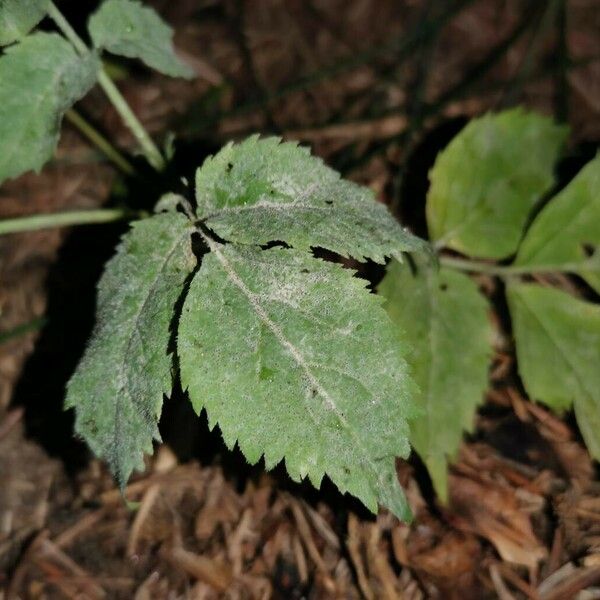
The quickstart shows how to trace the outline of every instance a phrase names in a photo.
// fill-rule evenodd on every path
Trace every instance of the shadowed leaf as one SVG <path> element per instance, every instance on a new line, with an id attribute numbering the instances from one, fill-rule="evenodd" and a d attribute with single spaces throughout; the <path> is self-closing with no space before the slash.
<path id="1" fill-rule="evenodd" d="M 97 322 L 88 346 L 68 386 L 66 407 L 76 407 L 75 431 L 84 438 L 96 455 L 105 458 L 123 488 L 132 470 L 143 467 L 143 452 L 152 453 L 152 440 L 159 437 L 157 425 L 164 396 L 171 391 L 171 359 L 167 351 L 175 303 L 182 291 L 186 278 L 195 266 L 195 258 L 191 250 L 191 233 L 193 229 L 185 216 L 175 213 L 154 216 L 134 223 L 131 230 L 125 235 L 114 258 L 108 262 L 98 287 Z"/>
<path id="2" fill-rule="evenodd" d="M 532 399 L 543 402 L 558 412 L 574 406 L 578 424 L 591 455 L 600 461 L 600 306 L 577 299 L 562 291 L 533 284 L 511 284 L 508 288 L 508 297 L 516 344 L 519 372 L 528 393 Z"/>
<path id="3" fill-rule="evenodd" d="M 455 456 L 464 432 L 472 429 L 476 406 L 482 401 L 488 378 L 487 373 L 491 352 L 492 332 L 487 314 L 488 306 L 473 280 L 461 273 L 447 269 L 419 268 L 414 274 L 409 266 L 393 262 L 377 291 L 386 299 L 385 307 L 399 333 L 411 348 L 407 359 L 420 389 L 415 398 L 423 414 L 410 422 L 410 441 L 427 466 L 436 491 L 444 502 L 447 498 L 447 460 Z"/>

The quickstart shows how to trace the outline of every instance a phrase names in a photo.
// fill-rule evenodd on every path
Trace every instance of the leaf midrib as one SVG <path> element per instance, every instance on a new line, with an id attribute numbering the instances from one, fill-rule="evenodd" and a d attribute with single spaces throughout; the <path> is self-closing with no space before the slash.
<path id="1" fill-rule="evenodd" d="M 367 463 L 384 490 L 388 486 L 380 474 L 359 436 L 354 431 L 329 394 L 311 371 L 309 366 L 298 349 L 286 338 L 284 333 L 281 329 L 269 316 L 265 310 L 257 301 L 256 295 L 250 290 L 220 250 L 222 245 L 213 240 L 201 230 L 197 229 L 203 240 L 217 259 L 229 279 L 242 293 L 247 299 L 258 316 L 270 330 L 282 346 L 286 348 L 296 362 L 302 369 L 310 382 L 324 399 L 339 421 L 359 446 Z"/>

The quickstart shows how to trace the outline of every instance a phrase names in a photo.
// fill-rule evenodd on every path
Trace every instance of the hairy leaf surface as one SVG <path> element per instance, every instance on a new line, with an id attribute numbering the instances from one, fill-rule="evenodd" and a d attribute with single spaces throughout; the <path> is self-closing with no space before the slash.
<path id="1" fill-rule="evenodd" d="M 516 265 L 541 267 L 548 270 L 569 271 L 577 274 L 584 278 L 596 291 L 600 292 L 600 155 L 587 164 L 565 189 L 548 203 L 534 221 L 522 242 L 515 261 Z"/>
<path id="2" fill-rule="evenodd" d="M 91 54 L 83 58 L 77 55 L 69 43 L 57 34 L 39 32 L 26 37 L 21 43 L 7 48 L 0 60 L 0 182 L 32 169 L 39 170 L 52 155 L 58 141 L 60 125 L 64 112 L 79 99 L 94 85 L 99 67 L 97 56 Z"/>
<path id="3" fill-rule="evenodd" d="M 488 378 L 487 374 L 491 351 L 492 333 L 487 313 L 488 306 L 473 280 L 461 273 L 443 268 L 439 271 L 429 268 L 419 268 L 414 274 L 409 266 L 392 262 L 385 277 L 379 287 L 379 292 L 386 300 L 385 308 L 411 350 L 407 357 L 411 370 L 420 389 L 416 396 L 417 402 L 424 412 L 410 423 L 410 441 L 427 466 L 437 493 L 444 502 L 447 498 L 447 460 L 454 458 L 465 430 L 471 431 L 476 406 L 482 401 Z"/>
<path id="4" fill-rule="evenodd" d="M 66 406 L 76 408 L 75 431 L 85 439 L 95 454 L 105 459 L 121 485 L 125 484 L 132 471 L 143 467 L 143 452 L 152 452 L 152 440 L 159 438 L 158 425 L 164 394 L 169 394 L 171 387 L 171 358 L 168 354 L 171 321 L 174 315 L 174 305 L 182 291 L 186 278 L 193 269 L 196 261 L 191 249 L 191 226 L 187 218 L 176 212 L 154 216 L 134 223 L 131 230 L 124 236 L 115 257 L 108 262 L 98 287 L 97 322 L 88 346 L 68 386 Z"/>
<path id="5" fill-rule="evenodd" d="M 257 462 L 263 454 L 267 468 L 272 468 L 284 458 L 289 475 L 296 481 L 307 476 L 317 487 L 326 473 L 341 491 L 355 495 L 373 512 L 381 503 L 402 519 L 409 518 L 409 509 L 397 479 L 394 457 L 409 454 L 407 418 L 415 414 L 411 400 L 414 390 L 403 355 L 406 349 L 395 335 L 379 298 L 365 290 L 365 284 L 339 265 L 318 260 L 301 251 L 277 248 L 262 251 L 258 248 L 218 244 L 209 240 L 211 250 L 192 282 L 183 307 L 178 334 L 178 349 L 183 387 L 187 389 L 196 412 L 205 407 L 211 427 L 218 423 L 227 446 L 233 447 L 236 441 L 249 462 Z"/>
<path id="6" fill-rule="evenodd" d="M 527 392 L 531 397 L 558 411 L 574 407 L 579 427 L 590 452 L 596 459 L 600 459 L 600 306 L 577 299 L 562 291 L 533 284 L 511 284 L 508 288 L 508 297 L 516 344 L 519 371 Z"/>
<path id="7" fill-rule="evenodd" d="M 10 44 L 21 39 L 29 33 L 45 16 L 49 2 L 49 0 L 0 0 L 0 46 Z"/>
<path id="8" fill-rule="evenodd" d="M 125 57 L 139 59 L 148 66 L 164 74 L 176 77 L 192 78 L 195 72 L 176 56 L 172 43 L 173 31 L 152 8 L 146 6 L 135 0 L 105 0 L 96 13 L 91 16 L 88 29 L 95 47 Z"/>
<path id="9" fill-rule="evenodd" d="M 471 121 L 450 143 L 438 157 L 430 174 L 431 186 L 428 194 L 426 211 L 430 238 L 439 245 L 454 249 L 471 256 L 485 258 L 503 258 L 515 253 L 528 216 L 534 205 L 553 183 L 553 167 L 567 134 L 567 128 L 555 125 L 550 119 L 517 108 L 494 115 L 490 114 Z"/>
<path id="10" fill-rule="evenodd" d="M 196 193 L 199 218 L 222 238 L 238 243 L 263 244 L 276 240 L 283 241 L 299 249 L 319 247 L 359 259 L 370 258 L 382 264 L 386 256 L 394 256 L 401 260 L 402 252 L 424 249 L 424 243 L 402 228 L 383 205 L 376 201 L 371 190 L 340 178 L 337 172 L 329 168 L 318 158 L 311 155 L 309 150 L 294 143 L 283 143 L 276 137 L 263 139 L 253 136 L 238 144 L 228 144 L 216 155 L 207 159 L 196 175 Z"/>

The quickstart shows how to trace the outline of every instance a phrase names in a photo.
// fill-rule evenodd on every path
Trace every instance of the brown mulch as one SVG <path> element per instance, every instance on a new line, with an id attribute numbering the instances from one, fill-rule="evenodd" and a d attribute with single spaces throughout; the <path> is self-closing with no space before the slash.
<path id="1" fill-rule="evenodd" d="M 181 461 L 164 445 L 130 483 L 126 495 L 136 506 L 127 508 L 103 464 L 93 460 L 79 470 L 47 455 L 27 424 L 37 405 L 13 404 L 27 358 L 36 356 L 37 320 L 47 312 L 47 277 L 70 232 L 53 230 L 0 238 L 0 333 L 30 322 L 32 331 L 0 344 L 0 598 L 133 598 L 137 600 L 172 598 L 482 598 L 558 600 L 600 598 L 600 479 L 569 414 L 561 419 L 523 397 L 517 380 L 511 344 L 498 316 L 496 350 L 487 397 L 451 471 L 449 505 L 438 504 L 419 459 L 398 463 L 398 472 L 416 516 L 412 525 L 401 524 L 384 510 L 375 518 L 328 487 L 321 493 L 288 483 L 283 474 L 232 467 L 219 449 L 201 460 Z M 395 205 L 401 171 L 430 131 L 456 117 L 469 117 L 516 101 L 550 114 L 566 102 L 575 144 L 600 140 L 600 62 L 585 59 L 600 56 L 600 5 L 597 0 L 569 0 L 567 15 L 569 60 L 582 62 L 557 76 L 557 18 L 544 19 L 538 3 L 521 0 L 472 0 L 444 24 L 432 45 L 411 41 L 424 18 L 433 19 L 453 3 L 422 0 L 221 1 L 157 0 L 152 3 L 175 26 L 177 48 L 199 73 L 193 83 L 148 75 L 134 67 L 118 82 L 134 109 L 157 138 L 169 129 L 206 148 L 253 131 L 269 131 L 307 142 L 330 164 L 343 166 L 347 176 L 371 186 L 382 200 Z M 98 206 L 120 191 L 116 173 L 67 125 L 56 159 L 40 175 L 28 174 L 1 187 L 0 217 Z M 97 90 L 79 108 L 123 147 L 133 149 L 132 139 Z M 518 28 L 523 13 L 537 6 L 528 30 L 477 77 L 477 65 Z M 480 277 L 481 289 L 494 298 L 495 282 Z M 469 85 L 456 86 L 471 72 Z M 64 348 L 73 333 L 64 330 Z"/>

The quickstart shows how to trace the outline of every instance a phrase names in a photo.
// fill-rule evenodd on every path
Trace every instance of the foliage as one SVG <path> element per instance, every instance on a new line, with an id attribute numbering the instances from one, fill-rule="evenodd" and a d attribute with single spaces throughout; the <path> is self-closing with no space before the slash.
<path id="1" fill-rule="evenodd" d="M 427 218 L 431 240 L 439 245 L 476 257 L 497 259 L 507 257 L 515 252 L 528 216 L 543 193 L 551 188 L 553 181 L 553 166 L 567 133 L 566 129 L 539 115 L 529 114 L 519 108 L 496 115 L 488 115 L 471 121 L 438 158 L 430 177 L 431 185 L 427 202 Z"/>
<path id="2" fill-rule="evenodd" d="M 8 45 L 23 38 L 42 20 L 46 13 L 49 0 L 0 0 L 0 46 Z"/>
<path id="3" fill-rule="evenodd" d="M 177 213 L 166 213 L 136 222 L 121 243 L 114 258 L 108 262 L 98 287 L 97 320 L 91 339 L 78 368 L 68 385 L 66 407 L 77 407 L 75 429 L 87 442 L 96 454 L 105 458 L 122 486 L 134 468 L 143 468 L 142 453 L 152 451 L 152 440 L 159 438 L 157 423 L 161 412 L 163 395 L 171 392 L 171 358 L 169 354 L 170 331 L 174 305 L 182 291 L 187 277 L 195 265 L 195 258 L 191 250 L 191 235 L 193 227 L 187 218 Z"/>
<path id="4" fill-rule="evenodd" d="M 0 182 L 30 169 L 39 170 L 52 155 L 58 142 L 60 125 L 64 112 L 77 100 L 87 93 L 94 84 L 99 67 L 99 61 L 95 55 L 79 56 L 68 42 L 57 34 L 38 32 L 26 37 L 21 43 L 8 48 L 0 59 L 0 165 Z"/>
<path id="5" fill-rule="evenodd" d="M 560 290 L 524 283 L 511 283 L 508 288 L 508 299 L 513 320 L 516 341 L 519 371 L 529 395 L 543 402 L 558 412 L 573 406 L 581 432 L 592 455 L 600 461 L 600 372 L 598 360 L 600 356 L 600 305 L 580 300 Z"/>
<path id="6" fill-rule="evenodd" d="M 475 407 L 481 402 L 488 380 L 487 371 L 491 350 L 492 332 L 487 314 L 488 310 L 485 300 L 478 292 L 476 284 L 465 274 L 443 267 L 439 271 L 422 265 L 417 269 L 393 262 L 378 290 L 387 300 L 386 307 L 391 318 L 401 332 L 410 349 L 407 359 L 420 389 L 415 398 L 423 413 L 410 422 L 410 442 L 427 466 L 439 496 L 445 500 L 447 495 L 446 468 L 447 457 L 453 458 L 457 451 L 463 430 L 471 430 Z"/>
<path id="7" fill-rule="evenodd" d="M 379 501 L 403 519 L 410 514 L 395 472 L 395 457 L 409 455 L 407 418 L 414 414 L 411 402 L 413 388 L 403 356 L 404 347 L 390 330 L 390 323 L 378 297 L 365 291 L 365 284 L 342 266 L 319 260 L 300 250 L 212 244 L 210 254 L 206 256 L 185 300 L 178 335 L 181 376 L 196 411 L 206 408 L 211 427 L 218 423 L 225 441 L 230 448 L 237 443 L 248 460 L 254 464 L 263 454 L 267 468 L 272 468 L 284 458 L 289 475 L 297 481 L 307 476 L 317 487 L 326 473 L 342 492 L 350 491 L 375 513 Z"/>
<path id="8" fill-rule="evenodd" d="M 577 421 L 592 455 L 600 458 L 600 413 L 598 367 L 600 360 L 600 337 L 598 327 L 600 306 L 577 299 L 564 291 L 517 282 L 521 275 L 559 271 L 578 275 L 598 291 L 600 271 L 597 248 L 600 244 L 600 157 L 593 158 L 559 194 L 549 200 L 523 234 L 523 227 L 553 181 L 552 168 L 566 131 L 544 117 L 519 110 L 511 110 L 473 120 L 439 155 L 430 174 L 431 181 L 426 210 L 429 230 L 440 246 L 459 250 L 475 258 L 503 257 L 517 253 L 510 265 L 495 265 L 441 256 L 442 265 L 505 277 L 519 369 L 524 385 L 530 396 L 559 412 L 574 405 Z M 479 299 L 474 284 L 443 267 L 437 274 L 419 265 L 415 273 L 394 264 L 380 286 L 390 316 L 413 350 L 408 359 L 421 390 L 417 397 L 426 412 L 411 424 L 411 444 L 422 455 L 441 499 L 447 497 L 445 458 L 453 458 L 463 432 L 471 426 L 476 405 L 481 400 L 486 385 L 485 370 L 491 350 L 483 296 Z"/>
<path id="9" fill-rule="evenodd" d="M 571 183 L 546 206 L 536 218 L 521 244 L 515 261 L 516 265 L 539 268 L 549 271 L 568 271 L 580 276 L 600 294 L 600 154 L 584 167 Z"/>
<path id="10" fill-rule="evenodd" d="M 196 176 L 197 203 L 207 226 L 220 236 L 237 243 L 265 244 L 273 240 L 283 241 L 297 248 L 307 249 L 315 245 L 345 256 L 351 256 L 360 260 L 368 257 L 382 264 L 386 255 L 400 258 L 403 251 L 424 249 L 425 245 L 389 218 L 389 213 L 383 205 L 373 202 L 373 194 L 370 190 L 340 178 L 339 174 L 311 155 L 307 149 L 299 147 L 294 143 L 279 144 L 277 137 L 261 141 L 254 135 L 240 144 L 226 146 L 213 158 L 207 160 Z"/>
<path id="11" fill-rule="evenodd" d="M 205 409 L 211 427 L 218 425 L 229 448 L 237 444 L 251 463 L 263 458 L 268 469 L 284 460 L 291 478 L 319 485 L 326 474 L 341 491 L 353 494 L 374 512 L 382 504 L 403 520 L 411 514 L 396 474 L 395 457 L 407 457 L 410 444 L 424 459 L 440 499 L 447 500 L 447 462 L 454 458 L 485 391 L 493 338 L 486 300 L 463 270 L 504 277 L 521 379 L 530 396 L 559 412 L 573 407 L 583 436 L 593 456 L 600 460 L 600 306 L 592 301 L 600 290 L 600 156 L 593 160 L 554 198 L 546 199 L 554 184 L 553 169 L 568 131 L 542 116 L 515 109 L 474 119 L 436 159 L 426 206 L 427 224 L 442 266 L 426 258 L 430 246 L 403 229 L 368 189 L 345 180 L 298 144 L 254 136 L 238 144 L 229 144 L 196 171 L 195 198 L 169 194 L 157 203 L 154 215 L 132 223 L 98 284 L 97 322 L 88 346 L 68 386 L 66 406 L 76 409 L 76 429 L 97 455 L 106 459 L 122 488 L 159 436 L 158 424 L 164 399 L 179 376 L 197 413 Z M 98 82 L 130 129 L 151 166 L 161 171 L 166 162 L 101 65 L 103 51 L 138 60 L 166 75 L 191 78 L 193 72 L 174 53 L 171 28 L 152 10 L 136 0 L 104 0 L 88 22 L 89 49 L 50 0 L 0 0 L 0 90 L 0 182 L 32 169 L 39 170 L 55 151 L 63 115 Z M 314 257 L 313 248 L 327 249 L 343 258 L 391 263 L 379 289 L 383 297 L 370 293 L 352 270 Z M 521 280 L 524 275 L 542 277 L 556 271 L 577 276 L 585 301 L 565 291 Z M 99 133 L 71 110 L 70 119 L 130 176 L 135 170 Z M 47 14 L 61 33 L 30 32 Z M 414 253 L 409 264 L 401 263 L 406 252 Z M 472 259 L 503 259 L 502 265 Z M 9 221 L 2 232 L 22 226 Z"/>
<path id="12" fill-rule="evenodd" d="M 237 442 L 249 461 L 256 462 L 263 456 L 269 469 L 283 459 L 293 479 L 307 477 L 318 486 L 326 473 L 340 489 L 358 496 L 372 511 L 381 503 L 405 520 L 410 513 L 395 473 L 395 457 L 409 454 L 407 419 L 415 414 L 411 399 L 415 392 L 404 357 L 404 344 L 396 337 L 380 301 L 347 269 L 312 257 L 307 248 L 327 244 L 322 231 L 303 227 L 298 204 L 319 206 L 321 185 L 335 198 L 326 215 L 336 240 L 335 223 L 343 223 L 358 194 L 363 199 L 362 213 L 356 213 L 352 226 L 364 237 L 358 241 L 348 240 L 344 248 L 348 254 L 361 257 L 366 252 L 377 258 L 423 248 L 423 243 L 404 231 L 368 191 L 353 185 L 354 196 L 345 196 L 346 182 L 299 146 L 278 140 L 253 138 L 247 142 L 229 146 L 205 162 L 197 173 L 197 211 L 191 221 L 177 213 L 143 220 L 128 233 L 100 282 L 97 324 L 90 345 L 68 387 L 67 406 L 77 407 L 77 431 L 87 439 L 95 453 L 107 459 L 122 486 L 156 436 L 162 393 L 169 393 L 168 323 L 177 324 L 177 351 L 182 381 L 197 412 L 205 408 L 212 427 L 218 423 L 229 447 Z M 277 215 L 289 211 L 294 216 L 276 221 L 282 228 L 273 227 L 270 238 L 260 229 L 253 244 L 240 228 L 248 225 L 243 212 L 237 229 L 231 216 L 226 244 L 208 229 L 216 207 L 228 204 L 245 206 L 279 202 Z M 189 259 L 189 239 L 195 230 L 209 250 L 196 271 Z M 226 186 L 205 184 L 224 161 L 228 164 Z M 309 200 L 302 198 L 302 182 L 289 175 L 303 168 L 301 177 L 311 179 L 313 194 Z M 292 247 L 261 249 L 261 244 L 284 239 Z M 251 179 L 246 168 L 251 160 L 270 164 L 267 170 L 253 168 Z M 384 221 L 385 236 L 370 228 L 374 220 Z M 185 277 L 194 271 L 188 290 L 182 295 Z M 180 320 L 174 308 L 184 297 Z"/>
<path id="13" fill-rule="evenodd" d="M 172 45 L 173 29 L 166 25 L 154 10 L 134 0 L 106 0 L 89 20 L 89 32 L 95 48 L 125 57 L 141 59 L 147 66 L 164 74 L 176 77 L 192 77 L 194 73 L 192 69 L 180 61 L 174 53 Z"/>
<path id="14" fill-rule="evenodd" d="M 37 32 L 26 35 L 48 12 L 53 15 L 57 12 L 49 0 L 0 0 L 0 46 L 19 41 L 6 49 L 0 57 L 0 174 L 0 183 L 32 169 L 37 171 L 52 157 L 59 138 L 60 123 L 66 111 L 92 88 L 98 80 L 102 82 L 100 56 L 103 49 L 126 56 L 139 57 L 148 65 L 170 75 L 190 77 L 193 72 L 176 58 L 171 43 L 171 30 L 153 10 L 130 0 L 107 0 L 90 19 L 90 34 L 95 43 L 95 49 L 87 49 L 80 40 L 73 40 L 71 30 L 64 31 L 71 36 L 69 42 L 56 33 Z"/>

